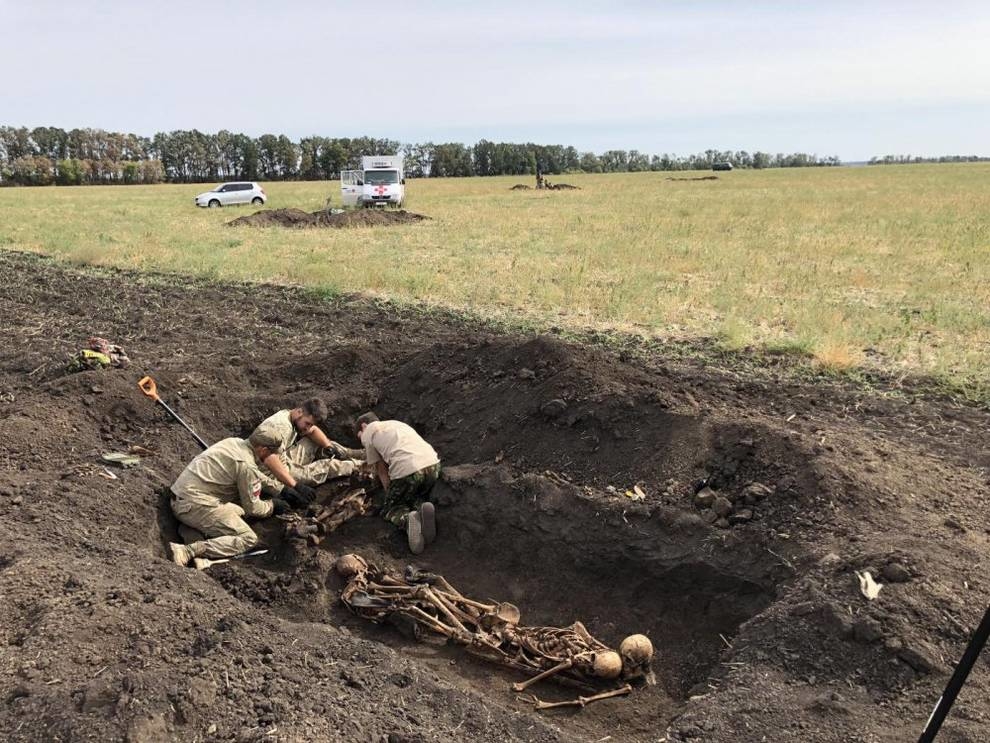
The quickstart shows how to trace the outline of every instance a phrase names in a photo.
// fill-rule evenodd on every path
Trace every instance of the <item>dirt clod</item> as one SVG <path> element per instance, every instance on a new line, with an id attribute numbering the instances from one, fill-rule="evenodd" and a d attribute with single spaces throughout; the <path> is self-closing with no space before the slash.
<path id="1" fill-rule="evenodd" d="M 909 570 L 899 563 L 893 562 L 886 565 L 881 572 L 881 576 L 887 581 L 891 583 L 902 583 L 910 581 L 912 576 Z"/>

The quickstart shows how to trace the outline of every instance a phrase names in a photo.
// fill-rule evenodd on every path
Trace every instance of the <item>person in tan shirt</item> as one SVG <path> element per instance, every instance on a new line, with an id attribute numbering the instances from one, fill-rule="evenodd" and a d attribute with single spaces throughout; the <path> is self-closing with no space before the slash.
<path id="1" fill-rule="evenodd" d="M 361 466 L 362 451 L 348 448 L 330 440 L 319 426 L 325 421 L 328 413 L 326 404 L 318 398 L 312 398 L 291 409 L 283 409 L 270 416 L 256 427 L 255 433 L 264 433 L 278 439 L 279 443 L 277 450 L 264 459 L 262 470 L 264 486 L 296 506 L 307 505 L 315 496 L 313 486 L 322 484 L 329 479 L 350 475 Z"/>
<path id="2" fill-rule="evenodd" d="M 262 484 L 261 461 L 278 450 L 279 440 L 264 433 L 255 433 L 247 440 L 236 438 L 223 439 L 199 454 L 182 472 L 171 487 L 171 509 L 176 517 L 195 537 L 190 544 L 169 543 L 172 560 L 183 567 L 199 556 L 214 559 L 237 555 L 248 551 L 257 543 L 258 537 L 243 517 L 263 518 L 289 510 L 289 504 L 281 499 L 263 500 L 261 496 Z"/>
<path id="3" fill-rule="evenodd" d="M 380 511 L 386 521 L 406 530 L 409 547 L 413 554 L 420 554 L 436 537 L 435 507 L 429 500 L 430 491 L 441 473 L 440 459 L 435 450 L 408 424 L 393 420 L 381 421 L 373 412 L 360 415 L 355 424 L 355 432 L 364 446 L 366 463 L 374 468 L 385 492 Z"/>

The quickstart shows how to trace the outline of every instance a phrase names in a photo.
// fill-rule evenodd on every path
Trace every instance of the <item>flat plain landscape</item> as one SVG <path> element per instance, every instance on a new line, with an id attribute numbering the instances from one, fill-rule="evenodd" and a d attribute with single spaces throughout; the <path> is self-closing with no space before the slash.
<path id="1" fill-rule="evenodd" d="M 410 181 L 408 209 L 431 217 L 421 223 L 340 228 L 230 227 L 253 207 L 200 210 L 191 203 L 203 186 L 0 189 L 0 500 L 0 687 L 0 739 L 19 742 L 79 740 L 400 743 L 730 742 L 895 743 L 916 739 L 990 599 L 989 457 L 986 165 L 731 172 L 715 180 L 668 180 L 664 174 L 559 177 L 579 191 L 511 191 L 521 178 Z M 198 570 L 173 564 L 166 545 L 178 538 L 167 489 L 200 448 L 186 430 L 140 392 L 137 381 L 152 374 L 164 399 L 207 441 L 248 434 L 265 416 L 315 395 L 328 401 L 327 435 L 354 447 L 353 421 L 366 410 L 413 425 L 440 453 L 445 473 L 431 494 L 438 513 L 438 540 L 414 558 L 401 534 L 375 514 L 347 521 L 315 544 L 291 528 L 372 483 L 355 477 L 324 483 L 308 510 L 250 522 L 267 553 Z M 335 560 L 348 552 L 401 576 L 409 565 L 444 577 L 468 597 L 518 606 L 521 628 L 562 628 L 578 622 L 610 648 L 634 632 L 651 638 L 657 683 L 579 707 L 542 709 L 511 688 L 524 674 L 480 660 L 430 634 L 401 632 L 401 607 L 377 623 L 345 606 Z M 990 664 L 979 659 L 940 736 L 947 743 L 987 741 Z M 337 183 L 268 184 L 269 209 L 320 210 Z M 94 334 L 123 345 L 132 361 L 124 368 L 73 370 L 66 363 Z M 544 701 L 573 702 L 576 691 L 549 679 L 531 688 Z M 138 452 L 139 463 L 116 469 L 103 455 Z M 590 692 L 609 688 L 603 679 L 587 679 Z M 865 574 L 881 589 L 863 593 Z M 343 221 L 371 222 L 363 211 Z"/>
<path id="2" fill-rule="evenodd" d="M 537 327 L 610 328 L 659 339 L 713 339 L 725 350 L 755 348 L 805 359 L 828 373 L 878 369 L 895 376 L 928 376 L 968 396 L 986 400 L 990 372 L 984 360 L 990 350 L 990 167 L 984 163 L 879 167 L 786 169 L 721 173 L 718 180 L 669 180 L 701 177 L 704 173 L 575 174 L 553 178 L 580 187 L 573 191 L 511 191 L 516 182 L 532 186 L 532 177 L 409 180 L 407 209 L 432 217 L 428 222 L 397 227 L 344 230 L 227 228 L 227 222 L 256 210 L 248 206 L 201 211 L 192 199 L 208 185 L 0 189 L 0 247 L 45 253 L 73 263 L 184 273 L 213 279 L 267 281 L 305 286 L 326 294 L 357 292 L 454 308 Z M 322 209 L 328 197 L 340 205 L 338 182 L 266 183 L 270 208 Z"/>

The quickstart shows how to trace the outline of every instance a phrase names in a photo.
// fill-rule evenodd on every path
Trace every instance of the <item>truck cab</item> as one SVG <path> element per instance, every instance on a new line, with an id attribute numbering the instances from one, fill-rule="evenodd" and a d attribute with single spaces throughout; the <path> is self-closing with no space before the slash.
<path id="1" fill-rule="evenodd" d="M 390 206 L 401 207 L 404 201 L 404 183 L 403 158 L 399 156 L 364 156 L 362 160 L 362 170 L 341 171 L 341 193 L 343 206 L 356 206 L 369 208 Z"/>

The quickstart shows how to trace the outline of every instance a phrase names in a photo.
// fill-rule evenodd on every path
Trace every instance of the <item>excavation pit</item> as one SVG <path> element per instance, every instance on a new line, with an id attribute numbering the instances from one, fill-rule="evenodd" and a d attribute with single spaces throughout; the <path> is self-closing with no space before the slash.
<path id="1" fill-rule="evenodd" d="M 674 524 L 663 516 L 630 518 L 621 507 L 576 486 L 539 475 L 513 475 L 507 467 L 466 465 L 450 467 L 434 492 L 440 532 L 437 542 L 418 558 L 408 554 L 400 534 L 375 516 L 350 520 L 315 548 L 297 541 L 283 542 L 277 525 L 259 529 L 275 554 L 271 562 L 218 569 L 213 575 L 234 595 L 268 605 L 287 621 L 303 619 L 340 626 L 413 659 L 457 687 L 483 695 L 487 702 L 520 711 L 528 710 L 509 685 L 525 678 L 519 672 L 490 665 L 453 645 L 415 641 L 388 625 L 377 625 L 350 614 L 337 598 L 343 583 L 331 568 L 336 556 L 354 551 L 372 563 L 401 572 L 407 564 L 442 575 L 465 595 L 483 601 L 509 601 L 521 608 L 523 625 L 563 627 L 580 620 L 594 636 L 614 648 L 629 634 L 645 633 L 654 644 L 657 687 L 640 686 L 629 697 L 597 703 L 576 714 L 573 710 L 546 711 L 561 725 L 587 736 L 622 733 L 626 740 L 653 740 L 690 695 L 708 692 L 708 682 L 721 674 L 719 659 L 741 625 L 774 601 L 778 565 L 742 543 L 732 553 L 713 550 L 694 520 Z M 540 698 L 555 701 L 576 697 L 576 692 L 547 680 L 533 687 Z"/>
<path id="2" fill-rule="evenodd" d="M 273 554 L 252 563 L 218 567 L 210 573 L 234 596 L 260 604 L 284 619 L 346 627 L 358 636 L 389 647 L 462 690 L 513 711 L 530 711 L 509 688 L 521 674 L 491 666 L 458 648 L 416 643 L 389 626 L 379 626 L 350 614 L 338 599 L 342 581 L 331 571 L 335 556 L 352 552 L 401 574 L 407 564 L 442 575 L 468 597 L 512 602 L 522 610 L 522 625 L 564 627 L 580 620 L 597 639 L 615 648 L 628 634 L 645 633 L 655 645 L 657 686 L 639 688 L 628 698 L 603 701 L 577 714 L 563 709 L 548 713 L 578 734 L 601 737 L 621 730 L 625 740 L 653 740 L 690 697 L 709 692 L 726 670 L 721 662 L 741 626 L 777 599 L 777 586 L 792 576 L 767 549 L 756 521 L 771 517 L 783 496 L 772 496 L 752 509 L 754 522 L 714 529 L 694 500 L 695 482 L 702 477 L 718 492 L 736 498 L 756 480 L 777 481 L 786 471 L 799 489 L 814 490 L 804 454 L 774 432 L 751 424 L 715 422 L 669 410 L 668 394 L 635 372 L 616 371 L 607 358 L 590 353 L 578 358 L 554 339 L 538 338 L 520 344 L 500 340 L 435 346 L 408 357 L 370 387 L 388 392 L 365 405 L 354 382 L 369 360 L 361 349 L 334 350 L 312 356 L 291 370 L 294 377 L 332 387 L 328 373 L 341 380 L 329 402 L 335 413 L 325 426 L 332 438 L 355 446 L 349 423 L 370 406 L 385 417 L 409 421 L 441 452 L 446 470 L 432 497 L 438 506 L 440 537 L 422 556 L 410 556 L 399 533 L 376 517 L 362 517 L 346 523 L 316 547 L 282 539 L 283 524 L 272 519 L 254 524 Z M 243 433 L 282 403 L 273 397 L 244 397 L 231 407 L 240 413 L 223 427 Z M 574 692 L 547 681 L 533 688 L 543 700 L 573 698 Z M 629 499 L 624 492 L 638 481 L 651 494 L 646 502 Z M 342 483 L 323 486 L 320 499 L 326 501 L 346 486 Z"/>

